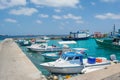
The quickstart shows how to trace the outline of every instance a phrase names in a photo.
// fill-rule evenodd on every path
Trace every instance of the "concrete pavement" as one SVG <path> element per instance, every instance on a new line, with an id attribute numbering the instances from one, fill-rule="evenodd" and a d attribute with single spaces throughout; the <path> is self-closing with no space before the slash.
<path id="1" fill-rule="evenodd" d="M 6 39 L 0 43 L 0 80 L 46 80 L 46 78 L 42 74 L 34 65 L 27 57 L 18 46 L 14 41 L 15 40 L 10 39 Z"/>

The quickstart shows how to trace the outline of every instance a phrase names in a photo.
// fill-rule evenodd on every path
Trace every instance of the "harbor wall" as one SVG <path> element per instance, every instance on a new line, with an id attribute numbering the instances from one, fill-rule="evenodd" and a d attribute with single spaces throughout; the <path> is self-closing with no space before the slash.
<path id="1" fill-rule="evenodd" d="M 77 76 L 73 77 L 67 80 L 120 80 L 120 63 L 116 64 L 114 64 L 110 66 L 106 67 L 103 69 L 98 70 L 93 72 L 91 72 Z"/>
<path id="2" fill-rule="evenodd" d="M 0 80 L 47 80 L 43 74 L 42 76 L 42 74 L 34 65 L 23 52 L 19 47 L 14 41 L 13 39 L 8 39 L 10 38 L 6 39 L 1 42 L 0 43 Z"/>

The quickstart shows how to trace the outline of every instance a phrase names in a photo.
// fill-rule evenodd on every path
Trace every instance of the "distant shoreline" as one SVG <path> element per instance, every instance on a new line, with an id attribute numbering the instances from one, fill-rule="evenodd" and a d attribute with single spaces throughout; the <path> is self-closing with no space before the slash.
<path id="1" fill-rule="evenodd" d="M 67 36 L 65 35 L 0 35 L 0 40 L 3 40 L 7 38 L 15 38 L 13 39 L 22 38 L 26 39 L 37 38 L 41 38 L 45 36 L 50 37 L 50 39 L 61 39 L 61 37 Z"/>

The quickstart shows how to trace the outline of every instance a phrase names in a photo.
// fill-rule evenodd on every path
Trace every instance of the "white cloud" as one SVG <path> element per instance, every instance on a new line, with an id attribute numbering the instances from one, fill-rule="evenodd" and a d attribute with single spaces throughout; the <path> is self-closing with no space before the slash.
<path id="1" fill-rule="evenodd" d="M 42 24 L 42 21 L 41 20 L 37 20 L 36 23 L 41 24 Z"/>
<path id="2" fill-rule="evenodd" d="M 70 19 L 79 20 L 83 18 L 80 16 L 76 16 L 72 14 L 69 13 L 69 14 L 63 16 L 63 18 L 68 19 Z"/>
<path id="3" fill-rule="evenodd" d="M 71 19 L 76 20 L 74 21 L 78 24 L 82 24 L 83 22 L 82 17 L 81 16 L 77 16 L 69 13 L 69 14 L 63 16 L 64 19 Z"/>
<path id="4" fill-rule="evenodd" d="M 30 16 L 34 13 L 38 12 L 38 10 L 34 8 L 21 8 L 19 9 L 14 9 L 9 12 L 10 14 L 19 15 L 25 15 Z"/>
<path id="5" fill-rule="evenodd" d="M 62 11 L 59 9 L 55 9 L 54 11 L 59 13 L 60 12 Z"/>
<path id="6" fill-rule="evenodd" d="M 0 0 L 0 9 L 3 9 L 15 6 L 25 6 L 26 4 L 26 0 Z"/>
<path id="7" fill-rule="evenodd" d="M 31 2 L 35 4 L 48 6 L 55 7 L 76 7 L 76 6 L 79 2 L 81 0 L 31 0 Z"/>
<path id="8" fill-rule="evenodd" d="M 100 0 L 103 2 L 115 2 L 119 0 L 117 0 Z"/>
<path id="9" fill-rule="evenodd" d="M 39 17 L 46 18 L 50 17 L 46 14 L 39 14 Z"/>
<path id="10" fill-rule="evenodd" d="M 83 18 L 80 16 L 76 16 L 70 13 L 69 14 L 60 16 L 56 15 L 51 16 L 55 19 L 70 19 L 77 20 L 81 20 Z"/>
<path id="11" fill-rule="evenodd" d="M 62 19 L 62 17 L 55 15 L 51 16 L 55 19 Z"/>
<path id="12" fill-rule="evenodd" d="M 14 23 L 18 22 L 14 19 L 8 18 L 4 20 L 7 22 Z"/>
<path id="13" fill-rule="evenodd" d="M 52 18 L 54 19 L 58 19 L 58 20 L 62 19 L 66 19 L 73 20 L 77 23 L 79 24 L 83 23 L 82 17 L 80 16 L 76 16 L 70 13 L 69 14 L 60 16 L 56 15 L 53 15 Z"/>
<path id="14" fill-rule="evenodd" d="M 96 15 L 95 17 L 99 19 L 120 19 L 120 14 L 108 13 L 101 15 Z"/>

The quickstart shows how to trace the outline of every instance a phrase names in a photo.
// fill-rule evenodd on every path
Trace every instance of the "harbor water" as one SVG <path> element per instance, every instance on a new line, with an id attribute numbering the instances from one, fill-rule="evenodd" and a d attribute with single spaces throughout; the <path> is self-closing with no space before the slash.
<path id="1" fill-rule="evenodd" d="M 96 43 L 94 39 L 90 39 L 88 40 L 81 40 L 77 41 L 77 44 L 70 44 L 69 46 L 72 48 L 79 48 L 77 47 L 81 48 L 85 48 L 89 50 L 87 50 L 87 54 L 88 56 L 97 57 L 107 57 L 105 58 L 110 59 L 110 55 L 113 54 L 115 54 L 118 60 L 120 60 L 120 51 L 118 50 L 114 50 L 106 48 L 99 47 Z M 41 72 L 45 75 L 49 75 L 50 74 L 47 70 L 40 66 L 40 63 L 47 62 L 51 60 L 48 60 L 44 59 L 44 57 L 40 54 L 45 54 L 43 53 L 38 52 L 36 53 L 37 52 L 32 52 L 28 51 L 26 47 L 24 46 L 21 47 L 21 48 L 24 52 L 30 59 L 40 71 L 43 71 Z M 47 44 L 51 45 L 54 44 L 55 45 L 62 46 L 58 44 L 59 43 L 57 42 L 61 40 L 51 40 L 47 42 L 49 43 Z"/>
<path id="2" fill-rule="evenodd" d="M 120 50 L 114 50 L 106 48 L 99 47 L 96 43 L 94 39 L 90 38 L 92 39 L 85 40 L 81 40 L 77 41 L 77 44 L 70 44 L 69 46 L 72 48 L 84 48 L 88 49 L 87 52 L 88 57 L 89 56 L 96 57 L 107 57 L 105 58 L 110 59 L 110 55 L 113 54 L 115 54 L 118 60 L 120 60 Z M 41 66 L 39 65 L 44 62 L 48 62 L 51 60 L 47 60 L 40 54 L 44 54 L 45 53 L 36 52 L 38 53 L 34 52 L 27 51 L 29 50 L 25 47 L 27 46 L 22 46 L 18 45 L 22 50 L 29 58 L 35 65 L 43 74 L 43 75 L 47 75 L 46 76 L 50 74 L 48 71 Z M 48 43 L 50 45 L 54 45 L 52 44 L 59 46 L 63 46 L 57 43 L 60 41 L 62 40 L 49 40 Z"/>

